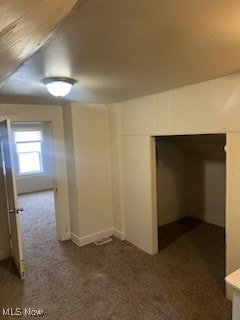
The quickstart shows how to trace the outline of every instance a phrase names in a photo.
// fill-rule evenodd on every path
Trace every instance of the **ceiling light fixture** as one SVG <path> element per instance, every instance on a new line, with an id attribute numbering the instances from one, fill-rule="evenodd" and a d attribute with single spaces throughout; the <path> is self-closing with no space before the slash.
<path id="1" fill-rule="evenodd" d="M 50 77 L 43 79 L 43 83 L 46 87 L 50 94 L 57 97 L 63 97 L 67 95 L 70 91 L 72 87 L 76 82 L 74 79 L 65 77 Z"/>

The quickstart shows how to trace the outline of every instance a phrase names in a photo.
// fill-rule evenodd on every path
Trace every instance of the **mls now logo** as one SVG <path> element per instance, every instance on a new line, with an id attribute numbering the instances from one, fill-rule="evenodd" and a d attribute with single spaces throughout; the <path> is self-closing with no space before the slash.
<path id="1" fill-rule="evenodd" d="M 39 309 L 23 308 L 25 309 L 19 308 L 3 308 L 2 315 L 7 318 L 8 317 L 43 317 L 44 315 L 44 311 Z"/>
<path id="2" fill-rule="evenodd" d="M 4 317 L 21 317 L 23 316 L 23 312 L 21 308 L 14 308 L 16 309 L 12 308 L 3 308 L 3 312 L 2 313 Z"/>

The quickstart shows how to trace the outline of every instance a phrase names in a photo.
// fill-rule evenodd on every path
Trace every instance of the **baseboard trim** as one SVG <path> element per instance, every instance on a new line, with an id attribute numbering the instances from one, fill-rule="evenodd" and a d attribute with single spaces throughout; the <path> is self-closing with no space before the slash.
<path id="1" fill-rule="evenodd" d="M 81 241 L 80 240 L 80 236 L 79 238 L 76 234 L 72 233 L 71 234 L 71 238 L 72 242 L 76 244 L 78 246 L 80 246 Z"/>
<path id="2" fill-rule="evenodd" d="M 121 240 L 125 240 L 125 237 L 124 232 L 119 230 L 115 228 L 113 228 L 113 235 Z"/>
<path id="3" fill-rule="evenodd" d="M 204 216 L 204 214 L 202 215 L 189 215 L 189 216 L 202 221 L 212 224 L 222 227 L 225 227 L 225 222 L 221 219 L 218 218 L 218 217 L 207 215 L 208 216 Z"/>
<path id="4" fill-rule="evenodd" d="M 159 225 L 160 226 L 162 226 L 176 221 L 182 219 L 186 217 L 186 215 L 178 215 L 180 216 L 174 215 L 170 215 L 172 216 L 165 217 L 161 219 L 160 218 Z"/>
<path id="5" fill-rule="evenodd" d="M 211 216 L 207 216 L 209 217 L 205 217 L 207 218 L 203 220 L 205 221 L 212 224 L 222 227 L 225 227 L 225 222 L 220 219 L 217 217 Z"/>
<path id="6" fill-rule="evenodd" d="M 76 234 L 72 233 L 71 235 L 72 240 L 76 245 L 80 246 L 84 246 L 88 244 L 92 243 L 103 238 L 112 236 L 113 234 L 113 229 L 111 228 L 106 230 L 105 230 L 95 233 L 82 237 L 78 237 Z"/>

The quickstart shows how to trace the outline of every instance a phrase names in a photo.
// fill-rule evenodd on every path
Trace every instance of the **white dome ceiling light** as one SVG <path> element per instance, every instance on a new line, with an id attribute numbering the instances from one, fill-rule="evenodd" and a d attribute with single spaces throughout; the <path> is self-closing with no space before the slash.
<path id="1" fill-rule="evenodd" d="M 71 78 L 61 77 L 49 77 L 44 79 L 43 79 L 42 83 L 43 82 L 50 94 L 56 97 L 63 97 L 67 95 L 70 91 L 72 87 L 76 82 L 77 81 Z"/>

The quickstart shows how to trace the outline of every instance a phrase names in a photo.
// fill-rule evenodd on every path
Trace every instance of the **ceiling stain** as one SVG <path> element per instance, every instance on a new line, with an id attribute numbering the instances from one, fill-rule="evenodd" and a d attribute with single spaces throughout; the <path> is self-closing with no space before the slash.
<path id="1" fill-rule="evenodd" d="M 11 36 L 11 34 L 17 26 L 18 25 L 18 21 L 22 18 L 20 18 L 16 21 L 13 21 L 11 24 L 7 25 L 4 29 L 0 31 L 0 43 L 3 44 L 4 44 L 6 36 L 9 37 Z"/>

